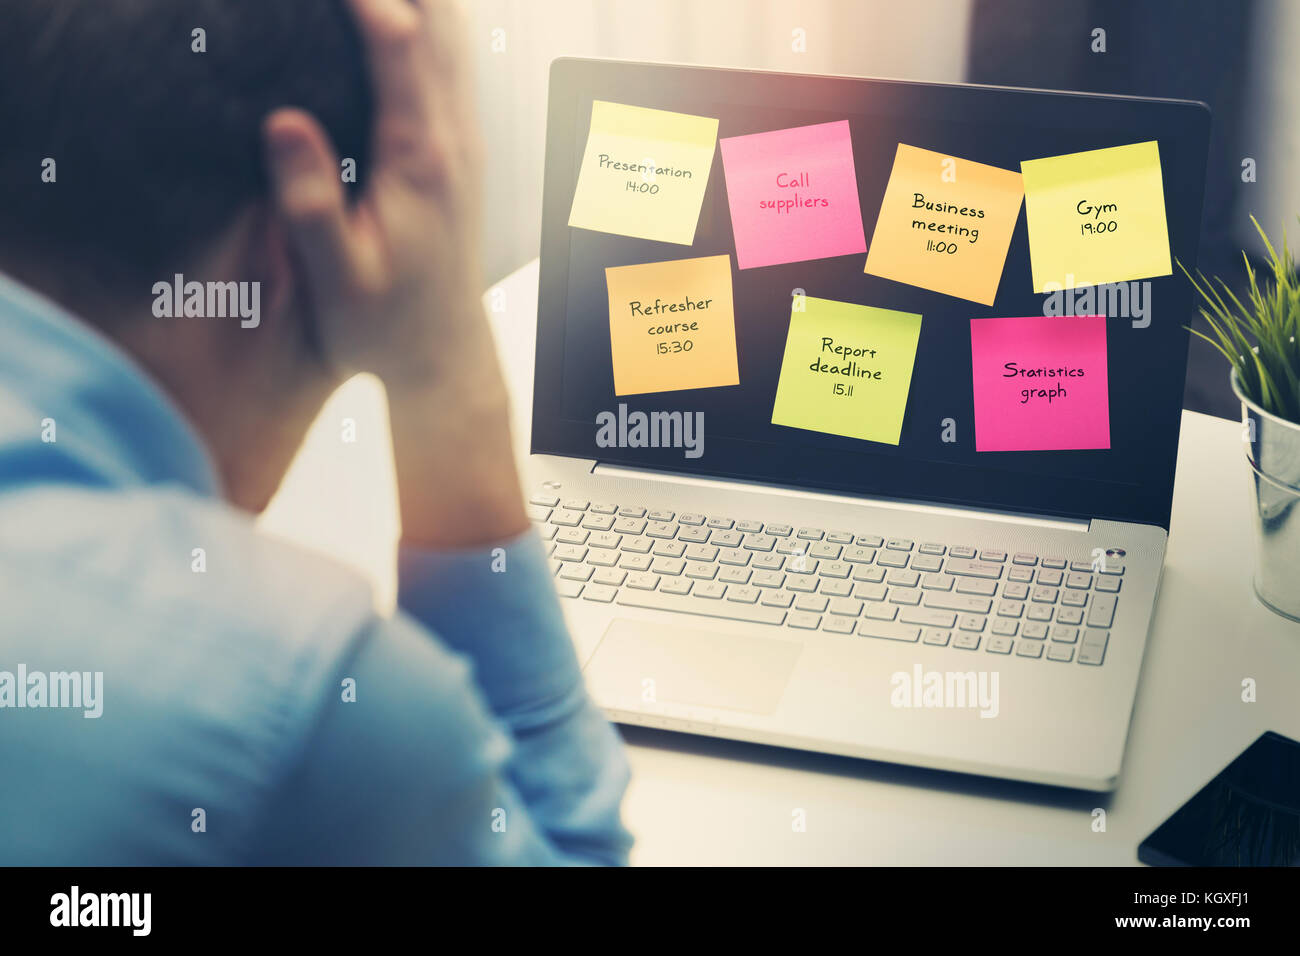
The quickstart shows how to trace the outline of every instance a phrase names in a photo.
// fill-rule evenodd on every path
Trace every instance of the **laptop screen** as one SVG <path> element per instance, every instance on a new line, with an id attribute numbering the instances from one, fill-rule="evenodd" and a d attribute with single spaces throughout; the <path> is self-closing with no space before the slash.
<path id="1" fill-rule="evenodd" d="M 1193 299 L 1179 263 L 1194 273 L 1210 115 L 1199 103 L 581 60 L 558 60 L 551 72 L 532 451 L 656 469 L 852 493 L 1077 518 L 1168 524 Z"/>

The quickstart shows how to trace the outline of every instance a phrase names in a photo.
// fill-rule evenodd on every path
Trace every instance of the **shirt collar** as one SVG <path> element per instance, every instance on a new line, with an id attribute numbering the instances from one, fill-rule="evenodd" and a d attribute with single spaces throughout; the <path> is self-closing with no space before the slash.
<path id="1" fill-rule="evenodd" d="M 206 497 L 221 496 L 220 480 L 210 453 L 187 417 L 145 370 L 121 347 L 50 300 L 0 273 L 0 477 L 0 482 L 68 480 L 112 486 L 177 482 Z"/>

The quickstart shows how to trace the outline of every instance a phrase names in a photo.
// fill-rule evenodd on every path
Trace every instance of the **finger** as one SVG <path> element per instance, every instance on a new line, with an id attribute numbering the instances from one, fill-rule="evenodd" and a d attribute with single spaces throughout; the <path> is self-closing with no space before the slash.
<path id="1" fill-rule="evenodd" d="M 268 162 L 276 205 L 288 227 L 294 247 L 316 292 L 328 296 L 353 278 L 358 258 L 352 247 L 348 212 L 339 164 L 326 133 L 312 115 L 296 109 L 280 109 L 270 115 L 264 125 Z"/>
<path id="2" fill-rule="evenodd" d="M 429 37 L 423 8 L 410 0 L 347 0 L 362 40 L 375 97 L 376 154 L 378 158 L 390 153 L 419 147 L 432 115 L 431 101 L 435 86 L 434 61 L 429 49 Z"/>

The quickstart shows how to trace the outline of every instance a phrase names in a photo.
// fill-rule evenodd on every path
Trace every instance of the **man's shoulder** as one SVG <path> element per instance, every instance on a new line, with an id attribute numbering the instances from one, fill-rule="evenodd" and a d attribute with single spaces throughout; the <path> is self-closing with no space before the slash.
<path id="1" fill-rule="evenodd" d="M 26 694 L 23 710 L 8 710 L 0 724 L 0 750 L 12 744 L 16 769 L 32 764 L 9 782 L 15 811 L 27 832 L 66 832 L 72 820 L 86 819 L 49 859 L 119 862 L 126 839 L 133 859 L 161 862 L 228 862 L 242 858 L 260 803 L 299 752 L 375 616 L 371 591 L 360 576 L 326 559 L 260 534 L 247 516 L 179 489 L 104 490 L 48 486 L 0 496 L 0 675 L 44 675 L 48 689 L 40 700 L 10 681 L 11 689 Z M 74 766 L 105 812 L 120 815 L 121 837 L 109 837 L 114 828 L 91 825 L 99 810 L 61 806 L 39 784 L 52 765 Z M 97 689 L 93 715 L 54 702 L 56 680 L 65 691 L 75 673 L 79 692 Z M 224 820 L 222 834 L 190 839 L 190 815 L 196 806 Z M 21 835 L 0 824 L 0 850 L 16 851 Z"/>
<path id="2" fill-rule="evenodd" d="M 183 611 L 217 627 L 292 637 L 323 622 L 350 617 L 363 618 L 373 611 L 373 595 L 367 582 L 356 572 L 324 556 L 258 531 L 251 517 L 220 502 L 201 498 L 179 487 L 154 486 L 132 489 L 101 489 L 70 485 L 36 488 L 0 498 L 0 564 L 50 582 L 51 588 L 117 605 L 124 613 L 160 616 Z"/>

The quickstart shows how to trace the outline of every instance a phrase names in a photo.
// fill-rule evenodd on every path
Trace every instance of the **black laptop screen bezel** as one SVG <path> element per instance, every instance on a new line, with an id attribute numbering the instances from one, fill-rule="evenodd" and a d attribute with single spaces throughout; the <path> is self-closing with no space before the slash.
<path id="1" fill-rule="evenodd" d="M 1151 311 L 1152 370 L 1143 407 L 1110 412 L 1143 416 L 1145 431 L 1123 483 L 1043 476 L 995 467 L 894 458 L 835 448 L 805 449 L 795 456 L 784 445 L 708 435 L 708 455 L 696 460 L 651 449 L 597 447 L 595 422 L 565 418 L 562 407 L 571 241 L 568 219 L 576 185 L 578 160 L 593 98 L 693 112 L 690 102 L 731 102 L 797 109 L 799 103 L 815 102 L 819 112 L 856 112 L 864 100 L 954 121 L 1014 115 L 1026 126 L 1103 128 L 1131 141 L 1159 141 L 1171 255 L 1194 273 L 1199 235 L 1210 122 L 1209 108 L 1200 102 L 739 70 L 705 67 L 562 58 L 552 63 L 549 92 L 531 452 L 727 479 L 737 479 L 834 492 L 1075 519 L 1100 519 L 1156 525 L 1168 530 L 1185 378 L 1193 291 L 1175 264 L 1176 284 L 1167 283 Z M 850 474 L 861 477 L 849 484 L 839 476 Z M 621 400 L 610 393 L 611 410 Z M 1024 229 L 1023 206 L 1017 228 Z"/>

